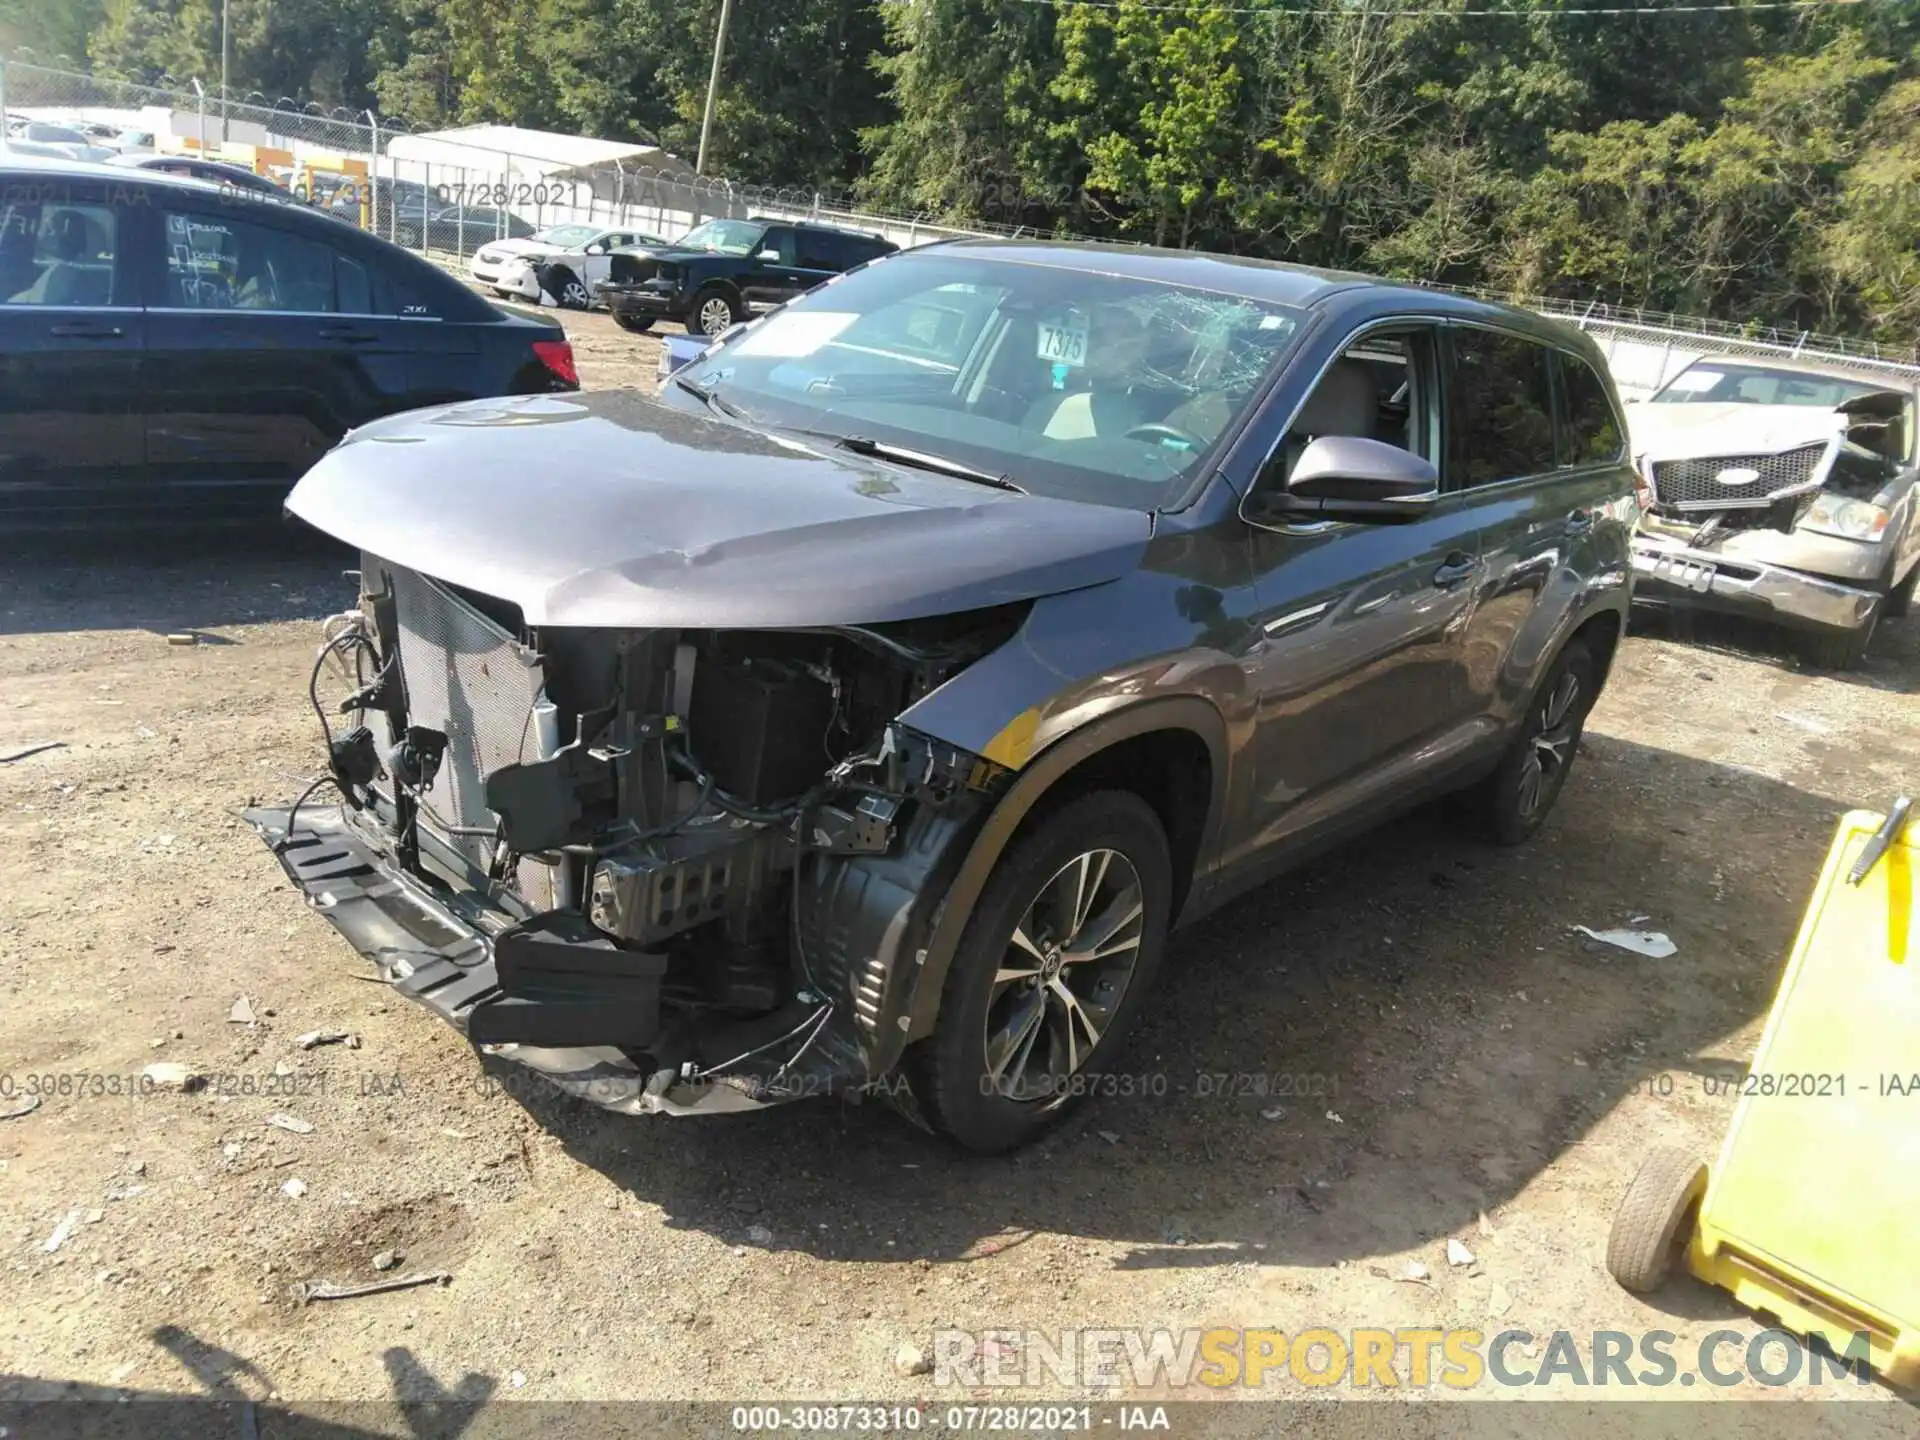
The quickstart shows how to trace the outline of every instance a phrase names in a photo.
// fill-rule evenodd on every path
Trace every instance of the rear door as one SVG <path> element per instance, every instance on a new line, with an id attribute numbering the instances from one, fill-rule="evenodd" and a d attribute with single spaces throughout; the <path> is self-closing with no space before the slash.
<path id="1" fill-rule="evenodd" d="M 1611 477 L 1621 437 L 1603 386 L 1590 371 L 1577 380 L 1582 418 L 1577 445 L 1571 427 L 1563 441 L 1556 440 L 1556 387 L 1561 384 L 1559 351 L 1535 337 L 1485 326 L 1449 326 L 1447 387 L 1448 439 L 1442 486 L 1475 514 L 1481 538 L 1479 593 L 1465 640 L 1465 675 L 1473 708 L 1483 714 L 1507 714 L 1523 702 L 1539 666 L 1559 640 L 1557 619 L 1574 611 L 1571 591 L 1580 584 L 1576 556 L 1616 484 Z"/>
<path id="2" fill-rule="evenodd" d="M 0 512 L 94 513 L 139 497 L 143 449 L 137 378 L 145 325 L 128 243 L 132 197 L 139 185 L 0 172 Z"/>
<path id="3" fill-rule="evenodd" d="M 801 227 L 798 231 L 798 267 L 801 293 L 852 267 L 866 256 L 857 250 L 853 237 L 828 229 Z"/>
<path id="4" fill-rule="evenodd" d="M 250 505 L 286 489 L 350 427 L 406 406 L 408 391 L 406 327 L 379 309 L 374 268 L 361 251 L 288 211 L 187 197 L 160 196 L 153 209 L 153 295 L 141 375 L 147 413 L 146 458 L 154 481 L 215 505 Z"/>

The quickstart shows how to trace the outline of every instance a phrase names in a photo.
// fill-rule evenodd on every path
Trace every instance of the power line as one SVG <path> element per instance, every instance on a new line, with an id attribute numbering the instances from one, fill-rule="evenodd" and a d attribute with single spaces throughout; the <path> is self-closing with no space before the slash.
<path id="1" fill-rule="evenodd" d="M 1192 0 L 1188 3 L 1124 3 L 1119 0 L 1020 0 L 1027 4 L 1055 8 L 1130 9 L 1151 12 L 1190 12 L 1196 4 L 1235 15 L 1263 16 L 1427 18 L 1490 17 L 1558 20 L 1591 16 L 1632 17 L 1829 9 L 1865 4 L 1868 0 L 1746 0 L 1742 3 L 1697 3 L 1555 9 L 1510 6 L 1451 9 L 1432 6 L 1383 6 L 1376 4 L 1330 5 L 1214 5 L 1208 0 Z"/>

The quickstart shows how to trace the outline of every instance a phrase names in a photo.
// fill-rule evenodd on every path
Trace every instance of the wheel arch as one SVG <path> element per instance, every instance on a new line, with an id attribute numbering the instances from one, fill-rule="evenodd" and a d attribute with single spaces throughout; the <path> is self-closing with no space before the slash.
<path id="1" fill-rule="evenodd" d="M 1598 610 L 1583 619 L 1570 634 L 1565 644 L 1586 643 L 1594 657 L 1598 671 L 1595 683 L 1604 686 L 1626 629 L 1626 617 L 1622 610 L 1610 606 Z"/>
<path id="2" fill-rule="evenodd" d="M 696 312 L 703 296 L 710 292 L 717 292 L 727 297 L 737 310 L 745 311 L 744 299 L 738 285 L 730 278 L 723 275 L 714 275 L 697 279 L 692 285 L 688 302 L 689 315 Z"/>
<path id="3" fill-rule="evenodd" d="M 1212 852 L 1223 814 L 1229 759 L 1225 719 L 1210 703 L 1191 696 L 1148 700 L 1106 716 L 1066 735 L 1028 761 L 982 822 L 933 916 L 909 1014 L 908 1041 L 923 1038 L 934 1030 L 948 970 L 967 924 L 997 862 L 1018 835 L 1066 800 L 1103 788 L 1127 789 L 1141 796 L 1162 819 L 1175 860 L 1173 919 L 1177 919 L 1206 856 Z"/>

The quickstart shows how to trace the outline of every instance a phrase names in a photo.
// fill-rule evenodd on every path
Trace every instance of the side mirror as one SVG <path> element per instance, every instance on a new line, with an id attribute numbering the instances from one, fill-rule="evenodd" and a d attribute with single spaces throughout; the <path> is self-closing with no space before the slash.
<path id="1" fill-rule="evenodd" d="M 585 253 L 589 255 L 596 256 L 607 253 L 608 247 L 604 244 L 600 242 L 594 242 L 586 247 Z"/>
<path id="2" fill-rule="evenodd" d="M 1365 523 L 1396 523 L 1418 518 L 1438 499 L 1439 473 L 1423 458 L 1396 446 L 1364 437 L 1328 436 L 1312 440 L 1299 456 L 1284 487 L 1274 485 L 1265 496 L 1256 495 L 1262 516 L 1308 520 L 1338 520 Z"/>
<path id="3" fill-rule="evenodd" d="M 779 250 L 769 248 L 760 251 L 754 256 L 757 260 L 777 263 L 782 259 Z"/>

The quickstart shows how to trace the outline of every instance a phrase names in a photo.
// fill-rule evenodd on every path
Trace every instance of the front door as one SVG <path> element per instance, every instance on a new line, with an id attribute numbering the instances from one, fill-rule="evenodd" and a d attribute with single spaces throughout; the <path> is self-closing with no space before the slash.
<path id="1" fill-rule="evenodd" d="M 156 483 L 194 490 L 202 503 L 256 505 L 261 497 L 282 493 L 350 428 L 405 406 L 408 382 L 403 323 L 376 313 L 374 277 L 362 260 L 266 209 L 169 200 L 154 210 L 161 251 L 142 373 L 148 416 L 146 458 Z"/>
<path id="2" fill-rule="evenodd" d="M 774 225 L 766 229 L 741 277 L 742 296 L 751 310 L 760 311 L 782 304 L 809 289 L 815 282 L 807 278 L 799 265 L 798 242 L 794 226 Z"/>
<path id="3" fill-rule="evenodd" d="M 143 448 L 137 377 L 145 326 L 127 246 L 130 185 L 16 174 L 0 175 L 0 513 L 90 516 L 139 499 Z"/>
<path id="4" fill-rule="evenodd" d="M 1397 524 L 1326 523 L 1299 525 L 1261 522 L 1257 490 L 1248 502 L 1261 639 L 1249 659 L 1249 681 L 1258 698 L 1255 742 L 1256 846 L 1266 848 L 1305 840 L 1338 821 L 1359 823 L 1381 805 L 1391 805 L 1412 779 L 1446 763 L 1471 742 L 1463 641 L 1475 604 L 1481 557 L 1472 507 L 1444 495 L 1419 520 Z M 1295 421 L 1262 483 L 1278 485 L 1304 445 L 1323 435 L 1357 435 L 1398 444 L 1436 463 L 1442 454 L 1437 335 L 1429 326 L 1369 331 L 1332 363 Z"/>

